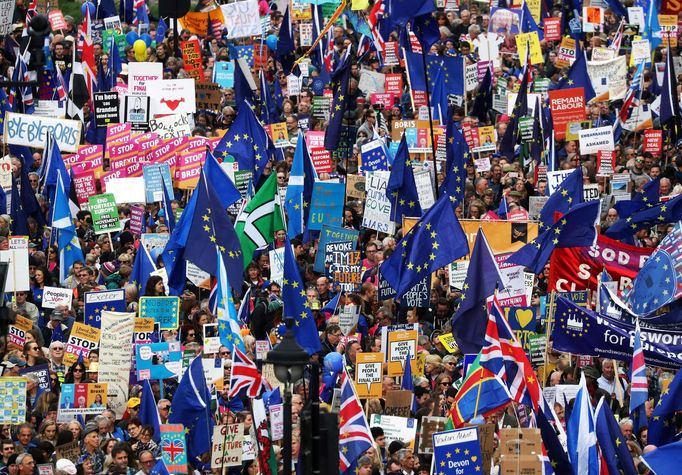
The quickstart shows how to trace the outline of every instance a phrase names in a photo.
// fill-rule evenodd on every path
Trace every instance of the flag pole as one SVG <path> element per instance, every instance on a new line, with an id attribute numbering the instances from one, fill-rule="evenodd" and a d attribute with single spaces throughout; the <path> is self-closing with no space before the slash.
<path id="1" fill-rule="evenodd" d="M 424 73 L 426 99 L 427 105 L 430 136 L 432 153 L 432 162 L 434 170 L 433 178 L 434 182 L 434 190 L 436 201 L 439 197 L 437 172 L 436 149 L 436 145 L 434 140 L 433 121 L 431 107 L 429 85 L 427 70 L 425 46 L 420 44 L 423 69 Z M 449 114 L 449 107 L 448 112 Z"/>

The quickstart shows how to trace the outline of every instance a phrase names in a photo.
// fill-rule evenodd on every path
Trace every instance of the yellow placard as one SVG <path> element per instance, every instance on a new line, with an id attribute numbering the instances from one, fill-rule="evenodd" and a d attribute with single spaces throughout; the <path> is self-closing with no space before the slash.
<path id="1" fill-rule="evenodd" d="M 443 344 L 444 348 L 450 353 L 454 353 L 459 350 L 454 336 L 452 332 L 444 334 L 438 336 L 439 341 Z"/>
<path id="2" fill-rule="evenodd" d="M 384 353 L 358 353 L 356 356 L 355 381 L 355 387 L 359 398 L 381 398 L 382 394 L 383 365 L 384 359 Z"/>
<path id="3" fill-rule="evenodd" d="M 520 33 L 515 36 L 518 54 L 521 59 L 522 65 L 527 53 L 527 48 L 530 48 L 530 58 L 531 64 L 542 64 L 544 60 L 537 32 L 533 31 L 528 33 Z"/>
<path id="4" fill-rule="evenodd" d="M 404 372 L 404 365 L 408 352 L 411 356 L 413 373 L 416 369 L 415 365 L 418 332 L 415 330 L 400 330 L 388 332 L 385 351 L 386 355 L 387 367 L 387 372 L 388 376 L 402 376 Z"/>
<path id="5" fill-rule="evenodd" d="M 89 364 L 87 357 L 90 351 L 99 347 L 99 343 L 101 334 L 100 329 L 76 321 L 73 326 L 67 342 L 63 358 L 64 364 L 68 366 L 72 365 L 78 360 L 79 354 L 83 356 L 85 364 Z"/>
<path id="6" fill-rule="evenodd" d="M 134 323 L 134 332 L 154 332 L 154 318 L 135 318 Z"/>

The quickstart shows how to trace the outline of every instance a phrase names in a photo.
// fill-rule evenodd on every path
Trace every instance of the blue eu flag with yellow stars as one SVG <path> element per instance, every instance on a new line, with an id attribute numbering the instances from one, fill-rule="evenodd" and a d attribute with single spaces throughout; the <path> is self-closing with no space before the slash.
<path id="1" fill-rule="evenodd" d="M 633 462 L 632 457 L 629 452 L 628 447 L 613 413 L 607 401 L 602 397 L 597 406 L 595 413 L 595 430 L 598 442 L 603 455 L 603 459 L 608 469 L 608 473 L 622 473 L 626 475 L 635 475 L 638 473 Z"/>
<path id="2" fill-rule="evenodd" d="M 499 153 L 509 159 L 513 159 L 515 148 L 520 138 L 519 123 L 520 118 L 527 115 L 528 111 L 528 95 L 529 78 L 528 69 L 530 66 L 527 56 L 525 64 L 526 66 L 523 73 L 523 79 L 520 85 L 519 91 L 513 109 L 509 115 L 510 119 L 506 130 L 499 145 Z"/>
<path id="3" fill-rule="evenodd" d="M 460 131 L 457 128 L 451 115 L 448 115 L 446 131 L 446 160 L 444 174 L 444 179 L 439 189 L 440 194 L 447 194 L 453 203 L 462 205 L 464 202 L 464 193 L 467 173 L 466 167 L 469 157 L 469 147 Z"/>
<path id="4" fill-rule="evenodd" d="M 252 107 L 252 104 L 255 104 L 255 99 L 254 92 L 246 76 L 251 71 L 245 71 L 244 68 L 249 69 L 248 67 L 243 65 L 242 61 L 235 61 L 234 78 L 235 102 L 239 111 L 243 108 Z"/>
<path id="5" fill-rule="evenodd" d="M 589 247 L 596 243 L 597 234 L 595 226 L 599 217 L 601 201 L 596 200 L 577 205 L 550 227 L 529 243 L 524 246 L 509 257 L 507 262 L 525 266 L 529 268 L 534 273 L 540 273 L 551 255 L 552 251 L 557 248 Z"/>
<path id="6" fill-rule="evenodd" d="M 397 291 L 396 298 L 400 298 L 419 281 L 430 274 L 436 269 L 444 266 L 465 255 L 468 250 L 467 238 L 455 215 L 451 201 L 447 195 L 443 195 L 409 232 L 403 237 L 390 257 L 382 263 L 380 270 L 382 277 L 387 280 L 391 287 Z"/>
<path id="7" fill-rule="evenodd" d="M 254 66 L 254 45 L 234 45 L 234 49 L 236 53 L 236 57 L 244 59 L 250 67 Z"/>
<path id="8" fill-rule="evenodd" d="M 433 473 L 438 475 L 445 474 L 453 474 L 457 473 L 466 474 L 483 473 L 483 459 L 481 455 L 481 449 L 478 437 L 478 427 L 469 427 L 466 428 L 437 433 L 433 434 L 434 462 L 435 470 Z"/>
<path id="9" fill-rule="evenodd" d="M 682 194 L 670 200 L 657 204 L 650 208 L 645 208 L 632 214 L 626 218 L 621 218 L 603 233 L 611 239 L 625 239 L 632 236 L 641 229 L 653 227 L 658 224 L 663 224 L 677 221 L 682 219 Z"/>
<path id="10" fill-rule="evenodd" d="M 109 290 L 94 292 L 86 292 L 85 298 L 84 315 L 86 324 L 99 329 L 101 325 L 101 315 L 103 311 L 107 311 L 122 312 L 126 311 L 125 292 L 120 289 Z"/>
<path id="11" fill-rule="evenodd" d="M 648 425 L 649 430 L 648 439 L 648 443 L 659 447 L 672 441 L 677 431 L 676 430 L 674 420 L 676 413 L 682 409 L 682 371 L 677 373 L 673 380 L 668 387 L 662 390 L 659 402 L 654 409 Z"/>
<path id="12" fill-rule="evenodd" d="M 569 69 L 567 76 L 560 79 L 555 89 L 584 88 L 585 101 L 588 102 L 595 98 L 596 94 L 592 85 L 587 68 L 587 63 L 584 52 L 579 48 L 579 42 L 576 42 L 576 59 Z"/>
<path id="13" fill-rule="evenodd" d="M 217 267 L 216 254 L 212 251 L 217 246 L 223 257 L 228 274 L 228 279 L 233 288 L 240 288 L 242 283 L 242 276 L 243 264 L 241 247 L 233 226 L 229 219 L 226 211 L 223 207 L 203 169 L 202 174 L 195 192 L 198 196 L 188 237 L 188 245 L 185 249 L 184 257 L 201 269 L 208 273 L 214 273 Z"/>
<path id="14" fill-rule="evenodd" d="M 403 216 L 408 216 L 413 217 L 422 215 L 422 210 L 420 205 L 415 181 L 405 134 L 403 134 L 401 141 L 395 156 L 386 189 L 386 195 L 391 204 L 391 210 L 390 217 L 393 222 L 401 223 Z"/>
<path id="15" fill-rule="evenodd" d="M 284 244 L 284 258 L 282 288 L 283 312 L 283 319 L 291 318 L 294 322 L 292 329 L 297 342 L 311 355 L 322 350 L 315 321 L 310 310 L 310 306 L 289 239 L 287 237 Z"/>
<path id="16" fill-rule="evenodd" d="M 634 213 L 649 208 L 651 208 L 659 203 L 660 197 L 660 183 L 661 177 L 657 177 L 657 178 L 646 183 L 641 190 L 634 195 L 631 200 L 622 200 L 614 204 L 614 206 L 620 219 L 625 219 Z"/>
<path id="17" fill-rule="evenodd" d="M 224 160 L 229 155 L 234 156 L 239 166 L 239 170 L 248 171 L 253 171 L 253 182 L 257 184 L 270 156 L 274 151 L 274 146 L 249 104 L 245 103 L 240 106 L 233 124 L 214 149 L 215 156 Z"/>
<path id="18" fill-rule="evenodd" d="M 574 206 L 583 202 L 583 178 L 582 167 L 578 166 L 572 173 L 568 175 L 551 195 L 541 210 L 539 228 L 540 232 L 549 228 L 554 222 L 555 212 L 566 213 Z"/>
<path id="19" fill-rule="evenodd" d="M 278 36 L 278 40 L 275 55 L 276 59 L 281 63 L 284 74 L 289 75 L 293 69 L 296 58 L 295 51 L 295 45 L 293 37 L 293 32 L 290 13 L 291 7 L 287 6 L 280 28 Z"/>
<path id="20" fill-rule="evenodd" d="M 343 117 L 350 107 L 349 100 L 349 91 L 350 71 L 351 73 L 350 49 L 347 49 L 346 53 L 340 61 L 332 75 L 332 80 L 333 98 L 331 106 L 331 113 L 327 130 L 325 135 L 324 146 L 327 150 L 335 150 L 340 142 L 341 132 L 343 125 Z"/>

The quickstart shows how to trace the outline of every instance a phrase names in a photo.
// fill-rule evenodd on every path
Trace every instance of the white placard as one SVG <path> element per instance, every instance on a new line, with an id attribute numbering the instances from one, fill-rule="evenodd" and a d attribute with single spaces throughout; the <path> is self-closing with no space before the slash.
<path id="1" fill-rule="evenodd" d="M 106 182 L 106 192 L 114 195 L 117 204 L 128 203 L 145 203 L 145 188 L 144 177 L 128 177 L 124 178 L 113 178 Z"/>
<path id="2" fill-rule="evenodd" d="M 276 249 L 269 251 L 270 269 L 270 280 L 277 283 L 282 286 L 283 277 L 284 271 L 284 247 Z"/>
<path id="3" fill-rule="evenodd" d="M 643 39 L 639 40 L 632 40 L 632 55 L 634 63 L 637 64 L 640 62 L 645 61 L 645 62 L 650 61 L 651 58 L 650 43 L 648 39 Z"/>
<path id="4" fill-rule="evenodd" d="M 254 36 L 261 36 L 261 23 L 259 13 L 258 0 L 245 0 L 221 5 L 225 25 L 229 39 L 242 38 Z"/>
<path id="5" fill-rule="evenodd" d="M 16 249 L 0 251 L 0 262 L 9 262 L 9 266 L 8 271 L 5 289 L 6 292 L 25 291 L 30 291 L 28 261 L 28 248 L 23 249 Z"/>
<path id="6" fill-rule="evenodd" d="M 370 427 L 380 426 L 383 430 L 387 445 L 394 441 L 398 441 L 406 444 L 409 448 L 414 449 L 416 434 L 417 424 L 415 419 L 393 416 L 389 416 L 381 414 L 371 414 Z"/>
<path id="7" fill-rule="evenodd" d="M 190 118 L 188 114 L 171 114 L 173 115 L 150 119 L 149 122 L 149 126 L 150 132 L 155 133 L 162 139 L 174 138 L 191 135 L 191 131 Z"/>
<path id="8" fill-rule="evenodd" d="M 555 192 L 556 190 L 567 176 L 571 174 L 574 170 L 572 169 L 566 170 L 548 171 L 547 174 L 548 187 L 547 187 L 549 195 Z"/>
<path id="9" fill-rule="evenodd" d="M 385 81 L 385 74 L 367 70 L 361 70 L 358 87 L 368 98 L 370 93 L 384 93 Z"/>
<path id="10" fill-rule="evenodd" d="M 244 424 L 242 423 L 215 426 L 213 431 L 212 444 L 211 468 L 216 469 L 222 469 L 223 467 L 238 466 L 242 464 L 243 444 L 244 438 L 243 434 L 244 430 Z"/>
<path id="11" fill-rule="evenodd" d="M 5 35 L 10 33 L 16 4 L 16 0 L 0 0 L 0 35 Z"/>
<path id="12" fill-rule="evenodd" d="M 158 115 L 181 114 L 196 113 L 195 84 L 195 79 L 175 79 L 173 80 L 156 80 L 147 82 L 147 91 L 151 100 L 151 114 L 154 118 Z"/>
<path id="13" fill-rule="evenodd" d="M 465 87 L 467 92 L 473 91 L 478 85 L 478 68 L 477 64 L 472 64 L 470 65 L 466 65 L 465 70 Z"/>
<path id="14" fill-rule="evenodd" d="M 599 150 L 613 151 L 615 147 L 613 135 L 613 131 L 611 126 L 605 126 L 603 127 L 592 128 L 579 131 L 579 135 L 580 151 L 581 155 L 597 154 Z"/>
<path id="15" fill-rule="evenodd" d="M 43 292 L 42 307 L 53 309 L 60 305 L 70 309 L 74 290 L 62 288 L 45 286 Z"/>
<path id="16" fill-rule="evenodd" d="M 150 81 L 155 81 L 162 80 L 163 76 L 163 64 L 159 62 L 132 62 L 128 64 L 128 94 L 134 96 L 147 96 L 147 83 Z"/>
<path id="17" fill-rule="evenodd" d="M 414 172 L 414 178 L 420 205 L 423 212 L 426 212 L 435 202 L 433 183 L 429 170 L 420 170 Z"/>
<path id="18" fill-rule="evenodd" d="M 395 231 L 395 224 L 390 220 L 391 212 L 391 204 L 386 195 L 386 190 L 389 174 L 387 171 L 376 171 L 368 174 L 365 185 L 366 193 L 366 203 L 363 217 L 362 226 L 392 235 Z"/>
<path id="19" fill-rule="evenodd" d="M 6 112 L 4 120 L 4 140 L 5 144 L 21 145 L 40 149 L 44 148 L 49 134 L 53 133 L 60 151 L 76 153 L 80 142 L 82 122 L 73 120 L 59 119 L 10 112 Z"/>

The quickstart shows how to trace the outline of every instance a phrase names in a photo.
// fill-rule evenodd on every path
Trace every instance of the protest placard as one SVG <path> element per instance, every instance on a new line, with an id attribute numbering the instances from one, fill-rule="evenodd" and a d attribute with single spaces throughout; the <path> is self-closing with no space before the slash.
<path id="1" fill-rule="evenodd" d="M 182 352 L 179 342 L 162 342 L 160 343 L 144 343 L 135 345 L 135 357 L 137 378 L 139 381 L 148 379 L 155 380 L 160 380 L 180 376 L 182 368 Z"/>
<path id="2" fill-rule="evenodd" d="M 51 391 L 50 371 L 49 366 L 46 362 L 45 364 L 38 365 L 30 367 L 25 367 L 17 372 L 23 377 L 31 377 L 35 379 L 39 388 L 39 391 Z"/>
<path id="3" fill-rule="evenodd" d="M 355 230 L 350 230 L 339 227 L 331 226 L 327 224 L 323 224 L 320 236 L 318 247 L 320 249 L 326 249 L 327 243 L 332 242 L 348 241 L 353 243 L 352 250 L 356 249 L 359 231 Z M 314 270 L 321 273 L 325 271 L 325 254 L 322 252 L 318 252 L 315 257 Z"/>
<path id="4" fill-rule="evenodd" d="M 125 289 L 116 289 L 114 290 L 96 291 L 86 292 L 84 299 L 85 302 L 84 313 L 85 322 L 89 325 L 100 329 L 101 317 L 102 312 L 107 310 L 119 312 L 123 312 L 126 308 Z"/>
<path id="5" fill-rule="evenodd" d="M 163 64 L 158 62 L 131 62 L 128 66 L 128 94 L 135 96 L 147 96 L 149 95 L 147 91 L 149 81 L 155 81 L 163 79 Z"/>
<path id="6" fill-rule="evenodd" d="M 403 417 L 392 416 L 380 414 L 372 414 L 369 423 L 371 427 L 379 426 L 384 430 L 384 434 L 387 444 L 389 444 L 394 441 L 398 441 L 404 443 L 405 447 L 414 450 L 416 436 L 417 422 L 415 419 Z"/>
<path id="7" fill-rule="evenodd" d="M 113 194 L 108 193 L 89 197 L 88 202 L 88 209 L 92 214 L 93 228 L 96 234 L 101 234 L 120 231 L 121 227 L 116 200 Z"/>
<path id="8" fill-rule="evenodd" d="M 436 433 L 433 434 L 433 449 L 434 465 L 440 467 L 444 472 L 462 475 L 471 475 L 482 473 L 483 465 L 477 427 L 470 427 L 461 429 Z"/>
<path id="9" fill-rule="evenodd" d="M 391 234 L 395 232 L 395 224 L 391 219 L 391 204 L 386 195 L 386 191 L 389 175 L 388 171 L 376 171 L 367 174 L 366 183 L 366 201 L 362 224 L 364 227 Z"/>
<path id="10" fill-rule="evenodd" d="M 164 186 L 169 197 L 173 196 L 172 181 L 170 170 L 170 166 L 166 163 L 158 164 L 145 165 L 143 168 L 143 175 L 145 187 L 146 199 L 146 203 L 159 202 L 163 200 Z"/>
<path id="11" fill-rule="evenodd" d="M 0 34 L 5 35 L 11 32 L 12 25 L 14 16 L 14 12 L 16 5 L 16 0 L 0 0 Z"/>
<path id="12" fill-rule="evenodd" d="M 385 355 L 387 364 L 387 376 L 402 376 L 404 373 L 404 366 L 408 353 L 414 365 L 415 358 L 418 332 L 416 330 L 398 329 L 394 330 L 384 327 L 382 333 L 382 353 Z"/>
<path id="13" fill-rule="evenodd" d="M 4 117 L 4 144 L 19 145 L 42 149 L 46 143 L 48 135 L 52 134 L 60 151 L 76 153 L 80 143 L 82 123 L 79 121 L 63 119 L 56 119 L 34 115 L 20 114 L 7 111 Z"/>
<path id="14" fill-rule="evenodd" d="M 318 182 L 314 184 L 309 216 L 308 225 L 308 230 L 321 230 L 323 224 L 331 226 L 342 226 L 342 211 L 344 199 L 345 186 L 344 183 L 326 182 Z"/>
<path id="15" fill-rule="evenodd" d="M 110 123 L 119 123 L 120 112 L 119 108 L 120 104 L 119 98 L 119 94 L 115 92 L 95 92 L 93 96 L 94 109 L 96 125 L 98 127 L 105 127 Z"/>
<path id="16" fill-rule="evenodd" d="M 159 80 L 149 81 L 146 83 L 151 101 L 151 117 L 155 117 L 159 115 L 189 113 L 196 113 L 196 102 L 195 83 L 194 79 L 170 79 L 168 80 Z"/>
<path id="17" fill-rule="evenodd" d="M 106 409 L 108 401 L 108 387 L 107 383 L 81 383 L 79 384 L 62 384 L 59 398 L 58 417 L 58 421 L 70 421 L 74 416 L 81 415 L 92 415 L 101 414 L 104 409 Z"/>
<path id="18" fill-rule="evenodd" d="M 597 154 L 599 150 L 614 150 L 615 147 L 612 126 L 605 126 L 603 127 L 597 127 L 579 131 L 580 149 L 581 155 Z"/>
<path id="19" fill-rule="evenodd" d="M 139 313 L 140 317 L 149 318 L 153 318 L 160 325 L 160 329 L 165 330 L 173 330 L 179 327 L 179 297 L 152 297 L 144 296 L 140 298 Z"/>
<path id="20" fill-rule="evenodd" d="M 584 88 L 578 88 L 554 90 L 548 92 L 550 109 L 554 126 L 554 135 L 557 140 L 561 140 L 565 138 L 566 134 L 566 125 L 570 122 L 583 121 L 586 115 L 585 108 L 585 103 Z"/>
<path id="21" fill-rule="evenodd" d="M 132 345 L 132 338 L 134 326 L 135 313 L 103 311 L 101 320 L 100 359 L 98 378 L 98 383 L 108 383 L 108 406 L 115 412 L 117 419 L 122 416 L 127 407 L 131 364 Z"/>
<path id="22" fill-rule="evenodd" d="M 257 0 L 245 0 L 221 5 L 222 12 L 228 34 L 228 38 L 233 39 L 254 36 L 261 36 L 261 26 Z"/>
<path id="23" fill-rule="evenodd" d="M 356 361 L 355 380 L 355 387 L 359 398 L 380 398 L 382 394 L 383 367 L 384 357 L 383 353 L 358 353 Z"/>
<path id="24" fill-rule="evenodd" d="M 160 426 L 161 442 L 161 457 L 169 473 L 187 473 L 187 454 L 185 430 L 182 424 L 163 424 Z"/>
<path id="25" fill-rule="evenodd" d="M 26 421 L 27 403 L 26 405 L 27 392 L 26 388 L 27 384 L 27 380 L 22 377 L 0 377 L 0 392 L 3 396 L 0 400 L 0 424 L 20 425 Z"/>
<path id="26" fill-rule="evenodd" d="M 202 62 L 201 47 L 198 40 L 194 40 L 184 41 L 180 42 L 180 46 L 183 60 L 185 64 L 184 68 L 190 76 L 198 82 L 203 82 L 203 67 Z"/>
<path id="27" fill-rule="evenodd" d="M 55 287 L 45 286 L 43 290 L 42 306 L 45 308 L 57 308 L 57 306 L 63 306 L 70 310 L 73 296 L 73 292 L 72 289 L 66 289 L 59 287 Z"/>
<path id="28" fill-rule="evenodd" d="M 215 426 L 213 432 L 211 458 L 211 468 L 216 469 L 222 469 L 223 467 L 240 466 L 242 462 L 244 423 L 238 423 L 232 424 Z"/>
<path id="29" fill-rule="evenodd" d="M 7 262 L 9 266 L 4 290 L 7 292 L 26 291 L 30 290 L 29 273 L 28 248 L 15 249 L 0 251 L 0 262 Z"/>
<path id="30" fill-rule="evenodd" d="M 90 352 L 99 348 L 100 336 L 100 329 L 80 322 L 75 322 L 72 328 L 65 346 L 63 361 L 67 365 L 72 365 L 81 357 L 87 361 Z"/>

